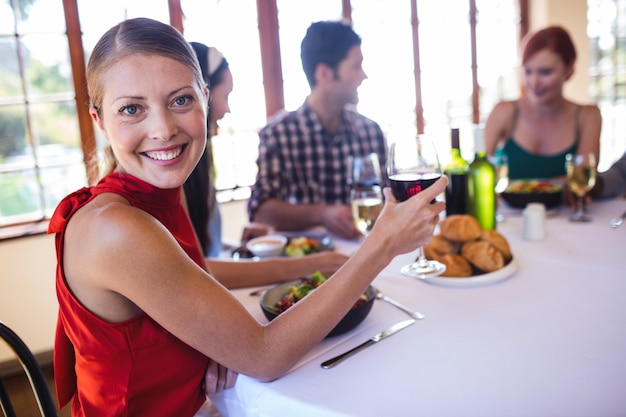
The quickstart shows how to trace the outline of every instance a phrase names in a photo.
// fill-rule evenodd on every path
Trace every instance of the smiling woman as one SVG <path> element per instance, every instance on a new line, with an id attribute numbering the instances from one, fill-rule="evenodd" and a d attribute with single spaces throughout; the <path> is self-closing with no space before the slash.
<path id="1" fill-rule="evenodd" d="M 73 414 L 105 415 L 100 403 L 102 397 L 117 398 L 117 412 L 113 412 L 110 404 L 104 408 L 113 414 L 126 414 L 124 397 L 135 389 L 125 386 L 131 380 L 133 386 L 144 386 L 138 380 L 147 377 L 134 373 L 155 360 L 164 363 L 176 363 L 175 369 L 159 371 L 166 379 L 149 377 L 148 401 L 130 401 L 129 408 L 146 415 L 161 412 L 192 416 L 205 402 L 205 395 L 201 387 L 204 372 L 209 362 L 207 357 L 164 331 L 141 311 L 153 309 L 131 294 L 143 286 L 140 271 L 131 279 L 123 278 L 126 260 L 142 265 L 143 254 L 127 250 L 136 245 L 132 241 L 150 230 L 164 232 L 163 225 L 173 231 L 173 236 L 162 235 L 148 240 L 155 243 L 162 238 L 172 253 L 188 252 L 185 258 L 199 270 L 203 267 L 203 259 L 181 203 L 181 187 L 203 152 L 206 139 L 206 108 L 207 94 L 194 53 L 179 33 L 171 27 L 149 19 L 133 19 L 116 26 L 105 34 L 90 57 L 87 76 L 91 100 L 90 113 L 107 138 L 116 159 L 115 170 L 103 178 L 96 187 L 81 190 L 64 199 L 51 221 L 50 232 L 59 233 L 58 257 L 63 260 L 59 297 L 60 310 L 59 331 L 55 347 L 55 375 L 61 407 L 72 399 Z M 121 268 L 120 282 L 107 272 L 88 272 L 88 264 L 100 270 L 98 257 L 114 259 Z M 94 378 L 92 366 L 81 367 L 83 354 L 109 369 L 119 369 L 105 378 Z M 77 328 L 89 329 L 95 340 L 117 340 L 121 343 L 113 350 L 76 335 Z M 151 353 L 141 360 L 132 359 L 134 349 L 141 348 L 139 340 L 150 340 Z M 136 324 L 140 322 L 139 338 L 128 345 L 119 339 Z M 234 382 L 233 373 L 226 373 L 219 384 L 228 386 Z M 76 374 L 79 380 L 106 381 L 106 387 L 99 383 L 75 385 Z M 114 324 L 93 327 L 95 318 Z M 76 309 L 78 302 L 87 309 L 80 313 Z M 94 258 L 96 245 L 103 251 Z M 122 253 L 109 252 L 116 246 Z M 151 280 L 158 287 L 158 279 Z"/>
<path id="2" fill-rule="evenodd" d="M 56 280 L 59 315 L 55 344 L 55 376 L 60 406 L 72 401 L 72 415 L 109 416 L 195 415 L 206 403 L 206 395 L 232 387 L 239 372 L 266 381 L 277 379 L 332 330 L 377 275 L 397 254 L 412 250 L 419 243 L 431 237 L 444 203 L 429 203 L 446 187 L 444 178 L 416 197 L 400 204 L 387 192 L 387 203 L 368 239 L 323 286 L 269 325 L 260 324 L 227 289 L 219 274 L 210 274 L 184 205 L 183 185 L 204 150 L 206 138 L 206 93 L 194 51 L 175 28 L 147 18 L 127 19 L 106 32 L 94 48 L 86 70 L 91 101 L 90 112 L 110 144 L 116 167 L 95 185 L 72 193 L 61 201 L 50 222 L 49 233 L 55 234 L 58 263 Z"/>
<path id="3" fill-rule="evenodd" d="M 186 179 L 197 163 L 206 143 L 206 126 L 203 121 L 206 117 L 207 90 L 193 74 L 185 70 L 190 63 L 160 56 L 136 55 L 132 48 L 117 51 L 123 58 L 112 65 L 99 61 L 97 56 L 92 55 L 93 65 L 88 73 L 90 91 L 104 91 L 101 95 L 95 94 L 90 112 L 110 144 L 120 172 L 128 173 L 162 188 L 172 188 L 180 186 Z M 172 83 L 166 86 L 153 84 L 153 79 L 171 79 Z M 149 91 L 151 95 L 145 95 L 144 91 Z M 115 51 L 106 51 L 109 55 Z M 105 89 L 104 85 L 112 86 Z"/>

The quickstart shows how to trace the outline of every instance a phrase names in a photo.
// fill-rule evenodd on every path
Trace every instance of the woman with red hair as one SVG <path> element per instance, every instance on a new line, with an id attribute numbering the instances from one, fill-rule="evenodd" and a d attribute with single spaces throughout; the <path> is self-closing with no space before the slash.
<path id="1" fill-rule="evenodd" d="M 523 41 L 522 64 L 522 96 L 516 101 L 502 101 L 495 106 L 487 120 L 485 127 L 486 150 L 488 154 L 494 154 L 500 147 L 508 159 L 510 179 L 556 178 L 565 176 L 565 155 L 569 153 L 594 153 L 598 161 L 601 126 L 601 113 L 596 105 L 575 103 L 563 96 L 563 85 L 573 76 L 576 57 L 576 49 L 567 31 L 557 26 L 552 26 L 527 35 Z"/>

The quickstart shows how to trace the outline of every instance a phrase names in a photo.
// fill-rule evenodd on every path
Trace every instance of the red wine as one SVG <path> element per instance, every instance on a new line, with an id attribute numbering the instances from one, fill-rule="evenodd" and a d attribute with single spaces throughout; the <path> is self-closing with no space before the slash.
<path id="1" fill-rule="evenodd" d="M 453 128 L 451 131 L 451 146 L 450 161 L 444 168 L 444 174 L 447 175 L 449 181 L 445 192 L 446 202 L 446 216 L 457 214 L 467 214 L 467 208 L 466 198 L 467 190 L 467 174 L 469 170 L 469 163 L 463 159 L 460 152 L 459 141 L 459 129 Z"/>
<path id="2" fill-rule="evenodd" d="M 389 176 L 390 187 L 395 198 L 399 201 L 405 201 L 410 197 L 429 187 L 441 177 L 441 174 L 437 173 L 423 173 L 421 174 L 405 173 Z"/>
<path id="3" fill-rule="evenodd" d="M 459 174 L 450 174 L 447 174 L 449 182 L 445 192 L 446 200 L 446 214 L 448 215 L 459 214 L 467 214 L 466 199 L 467 177 L 467 173 Z"/>

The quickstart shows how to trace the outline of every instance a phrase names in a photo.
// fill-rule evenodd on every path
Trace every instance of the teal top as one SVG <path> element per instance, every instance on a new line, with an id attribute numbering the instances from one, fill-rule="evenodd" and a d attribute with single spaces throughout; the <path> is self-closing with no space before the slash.
<path id="1" fill-rule="evenodd" d="M 578 120 L 581 106 L 578 106 L 574 117 L 575 129 L 575 141 L 569 148 L 562 152 L 550 155 L 542 155 L 531 153 L 527 151 L 517 144 L 512 136 L 508 138 L 504 145 L 503 150 L 507 157 L 508 161 L 508 171 L 509 179 L 513 180 L 520 179 L 546 179 L 558 177 L 566 175 L 565 160 L 565 156 L 570 153 L 575 153 L 578 146 L 580 133 Z M 511 132 L 513 132 L 517 121 L 518 113 L 517 102 L 515 106 L 514 118 Z"/>

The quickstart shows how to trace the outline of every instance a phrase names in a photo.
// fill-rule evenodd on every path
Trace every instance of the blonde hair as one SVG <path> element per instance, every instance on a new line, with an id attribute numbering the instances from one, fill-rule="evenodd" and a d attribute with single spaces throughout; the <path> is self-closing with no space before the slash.
<path id="1" fill-rule="evenodd" d="M 131 55 L 154 55 L 169 58 L 180 62 L 192 70 L 196 82 L 200 89 L 205 87 L 199 64 L 194 51 L 181 33 L 171 26 L 149 18 L 136 18 L 123 21 L 110 29 L 102 36 L 94 48 L 88 62 L 86 73 L 87 85 L 90 101 L 89 105 L 102 118 L 101 108 L 105 87 L 102 81 L 103 74 L 113 65 Z M 108 145 L 104 155 L 104 162 L 101 168 L 103 175 L 116 168 L 115 156 Z"/>

